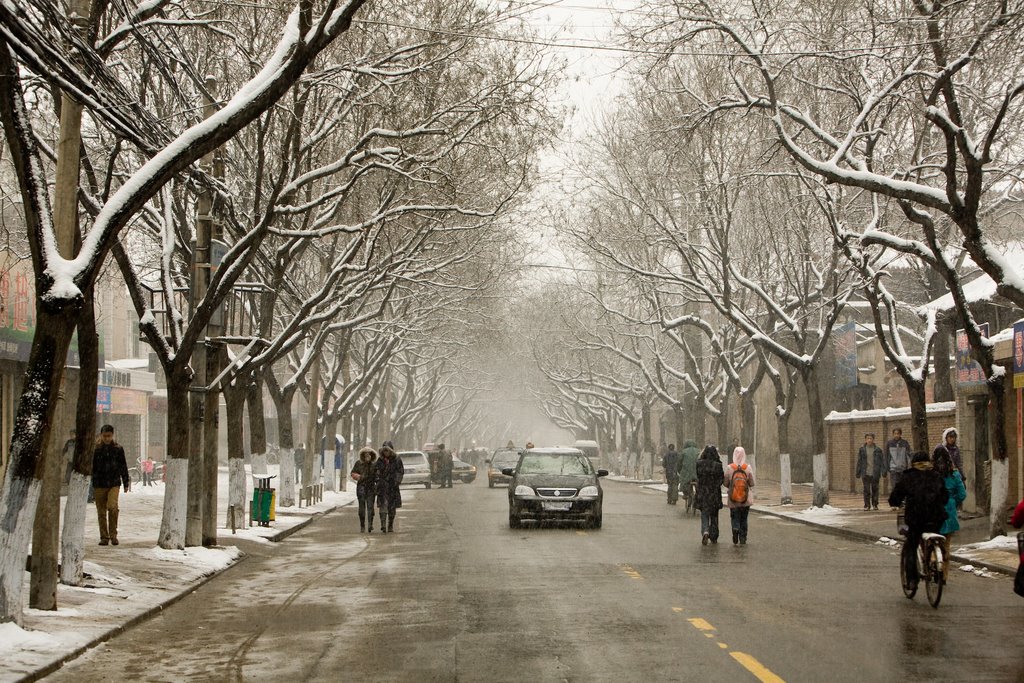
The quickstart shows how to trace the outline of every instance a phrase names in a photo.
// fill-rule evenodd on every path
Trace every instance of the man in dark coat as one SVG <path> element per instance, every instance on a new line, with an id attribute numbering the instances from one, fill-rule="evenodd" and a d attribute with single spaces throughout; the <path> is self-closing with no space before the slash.
<path id="1" fill-rule="evenodd" d="M 374 466 L 374 474 L 376 482 L 376 491 L 378 510 L 381 520 L 381 531 L 385 533 L 392 532 L 397 508 L 401 507 L 402 501 L 399 487 L 404 477 L 404 466 L 401 459 L 397 457 L 391 441 L 385 441 L 380 450 L 378 459 Z"/>
<path id="2" fill-rule="evenodd" d="M 106 424 L 101 427 L 100 438 L 93 455 L 92 480 L 100 534 L 99 545 L 104 546 L 109 544 L 118 545 L 117 529 L 119 512 L 118 501 L 120 488 L 122 484 L 125 492 L 129 492 L 130 480 L 126 460 L 123 448 L 114 441 L 114 429 L 112 425 Z"/>
<path id="3" fill-rule="evenodd" d="M 875 433 L 866 433 L 864 445 L 859 449 L 855 476 L 863 481 L 864 510 L 878 510 L 879 490 L 880 477 L 887 476 L 888 472 L 883 452 L 875 443 Z"/>
<path id="4" fill-rule="evenodd" d="M 676 451 L 675 444 L 669 444 L 663 457 L 662 462 L 668 487 L 667 496 L 667 504 L 672 505 L 677 504 L 678 497 L 679 483 L 678 467 L 679 453 Z"/>
<path id="5" fill-rule="evenodd" d="M 948 498 L 948 494 L 942 476 L 934 470 L 928 454 L 923 451 L 913 455 L 911 468 L 905 471 L 902 478 L 893 489 L 888 500 L 890 506 L 896 508 L 905 503 L 905 514 L 904 521 L 908 528 L 902 552 L 907 572 L 907 580 L 915 584 L 918 580 L 916 554 L 922 535 L 927 532 L 938 533 L 946 517 L 945 505 Z"/>
<path id="6" fill-rule="evenodd" d="M 719 536 L 719 527 L 718 520 L 719 510 L 723 507 L 721 489 L 724 482 L 724 470 L 717 448 L 713 445 L 707 445 L 696 462 L 696 482 L 695 505 L 701 512 L 702 545 L 707 545 L 709 541 L 716 544 Z"/>
<path id="7" fill-rule="evenodd" d="M 437 447 L 437 460 L 440 479 L 440 488 L 452 488 L 452 479 L 454 463 L 452 453 L 446 447 L 444 443 L 440 443 Z"/>

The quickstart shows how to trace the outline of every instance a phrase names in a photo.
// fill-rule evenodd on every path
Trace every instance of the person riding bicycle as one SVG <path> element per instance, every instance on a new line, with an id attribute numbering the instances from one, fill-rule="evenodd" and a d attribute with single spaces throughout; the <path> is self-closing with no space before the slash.
<path id="1" fill-rule="evenodd" d="M 696 465 L 700 452 L 694 439 L 687 439 L 676 465 L 679 484 L 684 496 L 690 505 L 691 489 L 690 483 L 696 481 Z"/>
<path id="2" fill-rule="evenodd" d="M 916 584 L 918 579 L 916 553 L 924 533 L 938 533 L 946 519 L 945 505 L 948 499 L 948 494 L 942 476 L 935 470 L 927 452 L 918 452 L 913 455 L 910 468 L 906 470 L 892 491 L 888 500 L 890 507 L 897 508 L 905 503 L 905 522 L 908 528 L 902 554 L 907 573 L 907 579 Z"/>

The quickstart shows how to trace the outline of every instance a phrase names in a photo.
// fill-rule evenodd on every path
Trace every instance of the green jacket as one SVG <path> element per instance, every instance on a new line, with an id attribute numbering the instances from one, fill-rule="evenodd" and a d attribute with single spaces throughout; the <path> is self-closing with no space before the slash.
<path id="1" fill-rule="evenodd" d="M 696 479 L 696 463 L 700 453 L 694 440 L 687 440 L 684 448 L 681 452 L 677 467 L 680 481 L 685 483 Z"/>

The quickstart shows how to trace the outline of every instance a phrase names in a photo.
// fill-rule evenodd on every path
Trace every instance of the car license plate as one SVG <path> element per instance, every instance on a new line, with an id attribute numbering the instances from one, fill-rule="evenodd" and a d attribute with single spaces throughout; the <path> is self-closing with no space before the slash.
<path id="1" fill-rule="evenodd" d="M 571 509 L 572 503 L 570 502 L 551 502 L 546 501 L 542 502 L 542 509 L 549 511 L 567 511 Z"/>

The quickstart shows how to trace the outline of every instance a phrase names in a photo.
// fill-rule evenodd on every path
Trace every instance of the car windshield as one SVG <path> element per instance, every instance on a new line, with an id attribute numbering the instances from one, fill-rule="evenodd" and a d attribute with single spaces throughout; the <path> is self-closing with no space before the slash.
<path id="1" fill-rule="evenodd" d="M 426 465 L 427 463 L 425 456 L 421 453 L 399 453 L 398 455 L 404 465 Z"/>
<path id="2" fill-rule="evenodd" d="M 492 459 L 492 464 L 496 469 L 500 469 L 504 467 L 513 467 L 517 464 L 519 457 L 519 453 L 516 451 L 503 451 L 495 453 Z"/>
<path id="3" fill-rule="evenodd" d="M 586 475 L 593 474 L 592 466 L 585 456 L 577 454 L 546 454 L 531 453 L 524 455 L 518 470 L 518 474 L 555 474 Z"/>

